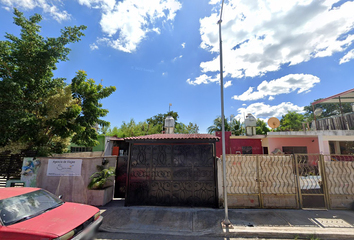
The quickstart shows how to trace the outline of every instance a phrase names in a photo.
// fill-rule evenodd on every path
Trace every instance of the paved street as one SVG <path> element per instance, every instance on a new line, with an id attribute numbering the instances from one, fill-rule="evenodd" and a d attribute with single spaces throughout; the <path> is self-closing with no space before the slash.
<path id="1" fill-rule="evenodd" d="M 96 236 L 95 240 L 279 240 L 279 237 L 278 239 L 270 238 L 238 238 L 218 237 L 195 236 L 179 236 L 167 235 L 149 234 L 119 233 L 115 233 L 99 232 Z M 282 238 L 284 240 L 288 240 L 290 239 L 286 239 Z"/>

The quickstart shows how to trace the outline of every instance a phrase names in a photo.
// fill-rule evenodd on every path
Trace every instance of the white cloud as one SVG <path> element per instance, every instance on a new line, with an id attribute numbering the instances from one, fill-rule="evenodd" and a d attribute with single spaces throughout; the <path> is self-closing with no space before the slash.
<path id="1" fill-rule="evenodd" d="M 91 51 L 99 49 L 99 47 L 94 43 L 90 45 L 90 49 L 93 50 Z"/>
<path id="2" fill-rule="evenodd" d="M 242 119 L 249 113 L 253 114 L 256 118 L 267 119 L 271 117 L 280 117 L 285 114 L 289 111 L 294 111 L 298 113 L 303 113 L 303 107 L 295 105 L 292 103 L 288 102 L 284 102 L 278 105 L 271 106 L 271 105 L 264 104 L 263 102 L 257 102 L 259 103 L 254 103 L 250 105 L 246 108 L 239 108 L 238 111 L 238 115 L 234 118 L 238 119 Z"/>
<path id="3" fill-rule="evenodd" d="M 330 56 L 337 52 L 341 52 L 348 48 L 354 41 L 354 36 L 351 31 L 354 27 L 354 0 L 339 4 L 337 0 L 295 0 L 291 1 L 277 0 L 231 0 L 225 2 L 222 27 L 223 43 L 223 50 L 228 53 L 223 56 L 225 75 L 234 78 L 261 76 L 270 71 L 277 71 L 284 65 L 294 65 L 308 61 L 313 58 Z M 211 15 L 200 20 L 201 47 L 211 53 L 219 53 L 218 28 L 217 21 L 220 13 L 212 13 Z M 215 57 L 212 61 L 201 62 L 202 73 L 219 72 L 219 57 Z M 215 0 L 209 1 L 216 6 L 220 10 L 220 3 Z M 332 9 L 333 3 L 340 5 Z"/>
<path id="4" fill-rule="evenodd" d="M 232 86 L 232 81 L 231 80 L 227 81 L 224 85 L 224 89 L 225 88 Z"/>
<path id="5" fill-rule="evenodd" d="M 181 44 L 182 48 L 185 48 L 185 42 Z"/>
<path id="6" fill-rule="evenodd" d="M 162 75 L 162 76 L 166 76 L 167 74 L 167 72 L 163 72 Z"/>
<path id="7" fill-rule="evenodd" d="M 204 84 L 208 84 L 212 82 L 216 82 L 220 83 L 219 78 L 220 77 L 216 76 L 214 78 L 205 74 L 204 74 L 202 75 L 201 75 L 194 80 L 194 81 L 190 79 L 187 79 L 187 83 L 191 84 L 192 85 L 199 85 L 203 83 Z"/>
<path id="8" fill-rule="evenodd" d="M 255 92 L 253 87 L 251 87 L 241 95 L 236 95 L 231 98 L 238 100 L 245 101 L 256 100 L 264 98 L 268 96 L 273 96 L 281 94 L 286 94 L 298 90 L 297 93 L 305 93 L 309 92 L 311 88 L 313 88 L 315 84 L 320 82 L 320 79 L 318 77 L 308 74 L 290 74 L 285 76 L 278 79 L 272 80 L 268 82 L 264 80 L 257 88 Z M 275 98 L 269 98 L 269 100 L 273 100 Z"/>
<path id="9" fill-rule="evenodd" d="M 175 57 L 176 58 L 172 59 L 172 62 L 177 61 L 175 60 L 179 59 L 183 57 L 183 55 L 179 55 L 181 56 Z"/>
<path id="10" fill-rule="evenodd" d="M 1 3 L 5 5 L 4 9 L 9 10 L 14 8 L 18 8 L 21 10 L 32 10 L 37 7 L 43 9 L 43 12 L 48 14 L 52 16 L 56 21 L 60 22 L 64 20 L 69 20 L 71 16 L 65 10 L 61 10 L 55 5 L 51 2 L 49 3 L 48 4 L 46 0 L 0 0 L 0 4 Z"/>
<path id="11" fill-rule="evenodd" d="M 129 53 L 135 51 L 142 40 L 146 38 L 148 33 L 153 32 L 160 34 L 161 30 L 158 26 L 158 21 L 164 22 L 174 20 L 176 13 L 182 6 L 178 0 L 157 0 L 141 1 L 137 4 L 135 0 L 125 0 L 121 1 L 111 0 L 78 0 L 80 4 L 92 8 L 99 9 L 102 14 L 100 22 L 101 28 L 105 36 L 99 39 L 96 43 L 105 44 L 115 49 Z"/>
<path id="12" fill-rule="evenodd" d="M 267 99 L 270 101 L 274 100 L 275 98 L 271 96 Z"/>
<path id="13" fill-rule="evenodd" d="M 350 61 L 350 60 L 354 59 L 354 49 L 351 50 L 344 56 L 340 59 L 340 63 L 339 64 L 345 63 Z"/>
<path id="14" fill-rule="evenodd" d="M 209 4 L 213 5 L 218 3 L 222 0 L 210 0 Z"/>

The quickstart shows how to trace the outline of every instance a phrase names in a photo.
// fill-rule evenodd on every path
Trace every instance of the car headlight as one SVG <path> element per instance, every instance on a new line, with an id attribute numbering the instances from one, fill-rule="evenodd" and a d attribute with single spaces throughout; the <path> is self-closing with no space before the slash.
<path id="1" fill-rule="evenodd" d="M 99 211 L 98 214 L 97 212 L 94 216 L 94 221 L 98 219 L 100 216 L 101 215 Z"/>
<path id="2" fill-rule="evenodd" d="M 57 238 L 53 239 L 54 240 L 67 240 L 71 239 L 74 235 L 75 234 L 74 230 L 71 231 Z"/>

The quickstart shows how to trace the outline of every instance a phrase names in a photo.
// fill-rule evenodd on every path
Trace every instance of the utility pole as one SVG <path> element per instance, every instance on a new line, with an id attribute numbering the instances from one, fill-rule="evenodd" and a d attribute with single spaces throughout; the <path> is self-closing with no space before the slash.
<path id="1" fill-rule="evenodd" d="M 233 227 L 230 221 L 229 222 L 228 212 L 227 191 L 226 169 L 225 138 L 225 127 L 224 118 L 225 120 L 224 113 L 224 99 L 223 88 L 224 90 L 223 81 L 223 68 L 222 47 L 221 27 L 222 19 L 222 15 L 224 0 L 222 2 L 222 3 L 220 15 L 220 20 L 216 23 L 219 24 L 219 30 L 220 52 L 220 77 L 221 99 L 221 110 L 222 132 L 222 149 L 223 171 L 223 182 L 224 202 L 225 214 L 225 218 L 222 222 L 223 227 L 233 228 L 231 227 Z"/>

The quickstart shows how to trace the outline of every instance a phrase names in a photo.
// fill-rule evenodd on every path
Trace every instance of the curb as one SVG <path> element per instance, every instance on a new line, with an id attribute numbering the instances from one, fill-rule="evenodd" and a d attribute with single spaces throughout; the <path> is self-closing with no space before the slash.
<path id="1" fill-rule="evenodd" d="M 354 233 L 353 229 L 347 228 L 349 229 L 339 228 L 313 228 L 285 227 L 287 228 L 281 227 L 259 227 L 253 228 L 250 232 L 250 229 L 246 227 L 238 227 L 234 229 L 224 229 L 224 236 L 231 237 L 248 237 L 271 238 L 279 238 L 292 239 L 296 238 L 303 239 L 309 239 L 309 237 L 317 237 L 321 239 L 331 240 L 330 239 L 336 240 L 339 239 L 354 239 Z"/>
<path id="2" fill-rule="evenodd" d="M 172 235 L 177 236 L 194 236 L 219 237 L 256 238 L 263 238 L 286 239 L 295 239 L 296 237 L 299 239 L 308 239 L 312 237 L 317 237 L 322 240 L 335 240 L 344 239 L 342 240 L 350 239 L 354 239 L 354 232 L 352 229 L 336 228 L 312 228 L 284 227 L 253 227 L 251 231 L 249 227 L 237 227 L 233 229 L 223 229 L 223 232 L 215 233 L 211 233 L 210 230 L 193 232 L 187 231 L 165 231 L 162 229 L 159 231 L 151 231 L 135 229 L 126 229 L 122 228 L 118 229 L 110 228 L 100 228 L 99 231 L 102 232 L 119 233 L 142 234 Z"/>

